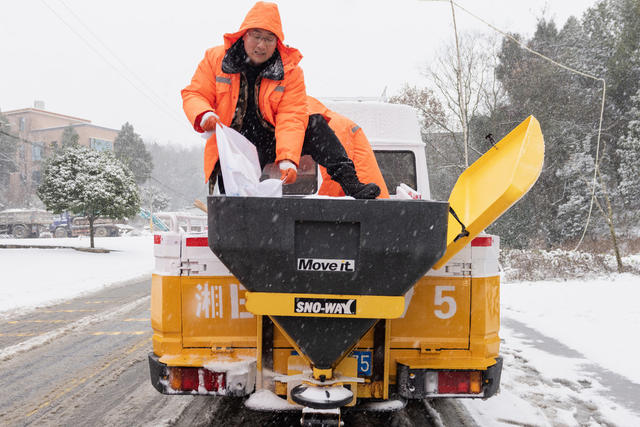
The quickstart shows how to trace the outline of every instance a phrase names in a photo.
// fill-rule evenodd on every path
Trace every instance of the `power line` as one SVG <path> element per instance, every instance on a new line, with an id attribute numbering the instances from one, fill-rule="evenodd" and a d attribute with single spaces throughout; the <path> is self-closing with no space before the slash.
<path id="1" fill-rule="evenodd" d="M 8 133 L 3 130 L 0 129 L 0 134 L 10 137 L 33 146 L 41 147 L 42 148 L 41 144 L 36 142 L 30 141 L 21 137 Z"/>
<path id="2" fill-rule="evenodd" d="M 163 104 L 170 112 L 174 108 L 168 104 L 163 98 L 155 92 L 153 88 L 146 84 L 146 82 L 137 75 L 124 61 L 120 59 L 118 55 L 105 43 L 101 39 L 83 20 L 80 16 L 73 11 L 63 0 L 58 0 L 75 18 L 85 29 L 112 57 L 142 85 Z"/>
<path id="3" fill-rule="evenodd" d="M 173 112 L 165 110 L 165 108 L 159 104 L 137 85 L 117 67 L 115 66 L 97 49 L 81 34 L 48 4 L 43 0 L 40 1 L 66 26 L 92 50 L 96 54 L 108 65 L 124 78 L 131 86 L 148 100 L 161 111 L 174 120 L 182 125 L 185 123 L 181 120 L 177 119 Z"/>

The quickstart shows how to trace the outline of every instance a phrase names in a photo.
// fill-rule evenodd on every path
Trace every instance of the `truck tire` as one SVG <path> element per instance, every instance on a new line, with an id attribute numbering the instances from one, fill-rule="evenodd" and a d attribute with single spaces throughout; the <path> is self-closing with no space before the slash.
<path id="1" fill-rule="evenodd" d="M 68 237 L 68 232 L 66 228 L 64 227 L 57 227 L 54 232 L 54 237 L 59 238 Z"/>
<path id="2" fill-rule="evenodd" d="M 108 234 L 108 230 L 104 227 L 97 227 L 94 231 L 94 236 L 97 237 L 107 237 L 109 233 Z"/>
<path id="3" fill-rule="evenodd" d="M 30 232 L 26 226 L 21 224 L 18 224 L 13 227 L 12 231 L 13 237 L 18 238 L 25 238 L 29 236 Z"/>

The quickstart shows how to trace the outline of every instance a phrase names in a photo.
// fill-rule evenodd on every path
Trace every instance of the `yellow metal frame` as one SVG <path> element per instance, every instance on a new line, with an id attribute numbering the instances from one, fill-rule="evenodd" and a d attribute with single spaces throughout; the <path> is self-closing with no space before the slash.
<path id="1" fill-rule="evenodd" d="M 387 319 L 399 318 L 403 314 L 405 306 L 404 296 L 385 296 L 318 294 L 278 293 L 246 292 L 246 307 L 252 313 L 258 315 L 285 316 L 310 317 L 364 318 Z M 356 304 L 356 314 L 300 313 L 294 312 L 296 298 L 354 300 Z"/>

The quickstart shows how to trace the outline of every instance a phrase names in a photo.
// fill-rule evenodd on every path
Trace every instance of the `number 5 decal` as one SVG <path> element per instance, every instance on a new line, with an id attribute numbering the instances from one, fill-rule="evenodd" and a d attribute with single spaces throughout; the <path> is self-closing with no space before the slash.
<path id="1" fill-rule="evenodd" d="M 442 319 L 446 319 L 450 318 L 455 315 L 457 309 L 457 305 L 455 299 L 451 296 L 443 296 L 443 292 L 455 291 L 455 286 L 435 286 L 435 292 L 434 305 L 439 306 L 445 303 L 448 305 L 448 311 L 444 312 L 440 309 L 435 310 L 434 313 L 438 318 Z"/>

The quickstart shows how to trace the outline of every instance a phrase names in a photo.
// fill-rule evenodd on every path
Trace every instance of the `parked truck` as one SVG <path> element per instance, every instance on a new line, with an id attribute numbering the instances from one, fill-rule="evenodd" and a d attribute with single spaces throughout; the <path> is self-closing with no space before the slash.
<path id="1" fill-rule="evenodd" d="M 90 232 L 88 219 L 83 216 L 76 216 L 70 215 L 67 211 L 53 218 L 53 221 L 49 228 L 50 231 L 54 237 L 69 237 L 88 236 Z M 111 218 L 99 217 L 94 222 L 94 236 L 98 237 L 119 236 L 123 228 L 129 227 L 119 223 Z"/>
<path id="2" fill-rule="evenodd" d="M 208 233 L 188 233 L 177 227 L 154 235 L 155 270 L 152 277 L 151 322 L 153 330 L 153 351 L 149 355 L 151 382 L 160 393 L 241 396 L 249 399 L 257 390 L 267 390 L 300 407 L 302 425 L 340 425 L 340 409 L 372 401 L 454 397 L 489 398 L 497 392 L 501 377 L 498 236 L 483 234 L 485 229 L 529 190 L 541 172 L 545 145 L 537 119 L 530 116 L 461 174 L 447 202 L 430 199 L 426 157 L 415 110 L 403 105 L 346 102 L 332 104 L 330 108 L 352 118 L 367 132 L 391 195 L 391 200 L 356 200 L 302 197 L 316 193 L 321 180 L 317 165 L 308 159 L 300 162 L 299 181 L 288 188 L 286 197 L 278 198 L 208 196 Z M 397 187 L 411 188 L 409 199 L 401 199 Z"/>
<path id="3" fill-rule="evenodd" d="M 0 211 L 0 234 L 4 234 L 11 235 L 16 238 L 39 237 L 41 233 L 49 230 L 49 226 L 53 221 L 53 215 L 45 210 L 33 209 L 9 209 Z"/>
<path id="4" fill-rule="evenodd" d="M 70 237 L 71 235 L 71 221 L 73 217 L 67 212 L 65 212 L 58 215 L 54 216 L 53 221 L 49 228 L 49 230 L 53 236 L 57 238 Z"/>

